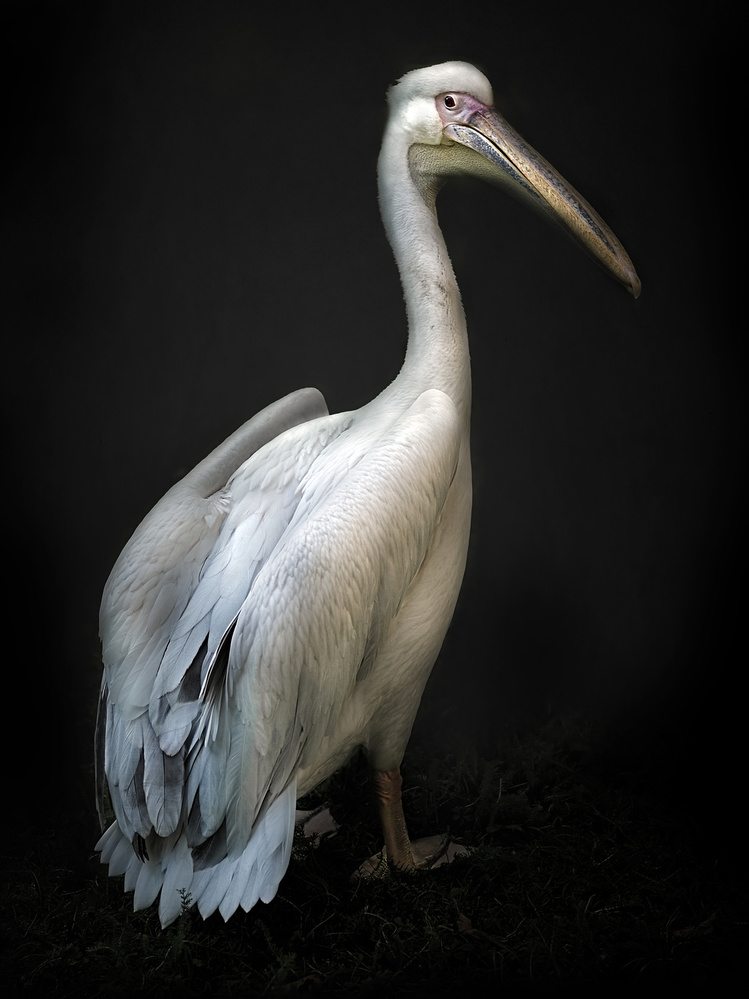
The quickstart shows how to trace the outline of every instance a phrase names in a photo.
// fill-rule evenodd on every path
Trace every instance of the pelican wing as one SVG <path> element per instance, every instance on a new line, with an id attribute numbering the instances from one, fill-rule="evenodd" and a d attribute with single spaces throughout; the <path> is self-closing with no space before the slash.
<path id="1" fill-rule="evenodd" d="M 163 496 L 136 530 L 113 567 L 104 589 L 100 618 L 101 639 L 110 663 L 120 667 L 127 657 L 135 655 L 142 659 L 141 651 L 156 636 L 168 631 L 170 623 L 181 614 L 193 589 L 197 573 L 213 547 L 229 507 L 223 490 L 232 474 L 265 444 L 290 428 L 328 414 L 324 399 L 316 389 L 305 389 L 285 397 L 259 413 L 235 432 Z"/>
<path id="2" fill-rule="evenodd" d="M 144 841 L 149 857 L 140 873 L 127 863 L 125 879 L 136 885 L 136 905 L 148 905 L 162 887 L 162 923 L 179 912 L 163 894 L 176 866 L 204 915 L 218 906 L 224 915 L 273 896 L 289 860 L 297 768 L 315 759 L 325 736 L 331 733 L 364 665 L 371 662 L 426 554 L 455 470 L 459 448 L 459 420 L 451 400 L 438 390 L 425 393 L 384 433 L 348 433 L 352 416 L 331 417 L 287 431 L 239 468 L 223 492 L 228 507 L 212 549 L 166 642 L 149 652 L 149 666 L 127 670 L 132 682 L 117 683 L 116 669 L 108 669 L 106 762 L 108 783 L 122 837 Z M 116 835 L 104 834 L 102 859 L 122 858 Z"/>
<path id="3" fill-rule="evenodd" d="M 105 769 L 117 785 L 123 779 L 123 794 L 132 794 L 144 735 L 138 733 L 143 714 L 149 704 L 155 679 L 171 634 L 196 587 L 202 568 L 215 546 L 231 505 L 224 489 L 231 475 L 254 453 L 289 428 L 327 414 L 324 400 L 317 390 L 307 389 L 292 394 L 264 409 L 234 433 L 164 495 L 135 531 L 115 564 L 105 585 L 99 617 L 104 666 L 96 736 L 97 804 L 102 817 L 102 803 Z M 141 832 L 144 822 L 136 822 L 135 827 Z"/>
<path id="4" fill-rule="evenodd" d="M 224 808 L 229 849 L 242 849 L 261 813 L 288 784 L 299 765 L 312 766 L 360 677 L 374 658 L 428 550 L 456 468 L 459 448 L 458 416 L 450 399 L 439 391 L 425 393 L 332 488 L 330 478 L 340 473 L 340 461 L 312 469 L 304 486 L 305 497 L 282 540 L 257 575 L 238 616 L 224 666 L 208 678 L 205 746 L 210 753 L 214 737 L 227 755 L 217 769 L 226 774 L 222 788 L 212 790 Z M 201 811 L 204 806 L 202 786 L 197 794 Z"/>

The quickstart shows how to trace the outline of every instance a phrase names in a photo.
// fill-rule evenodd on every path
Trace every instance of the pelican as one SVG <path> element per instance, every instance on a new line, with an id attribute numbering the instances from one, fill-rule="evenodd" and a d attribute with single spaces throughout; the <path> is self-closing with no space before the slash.
<path id="1" fill-rule="evenodd" d="M 466 564 L 472 497 L 469 433 L 471 390 L 468 342 L 460 294 L 434 209 L 438 190 L 449 175 L 471 174 L 505 186 L 548 214 L 636 297 L 641 284 L 623 247 L 597 213 L 494 110 L 491 85 L 480 71 L 468 63 L 451 62 L 407 73 L 389 92 L 389 115 L 378 165 L 380 210 L 403 286 L 408 322 L 407 350 L 400 374 L 375 399 L 359 410 L 330 415 L 321 394 L 312 388 L 294 392 L 254 416 L 172 487 L 140 524 L 114 566 L 104 588 L 100 619 L 103 671 L 96 732 L 97 800 L 103 828 L 105 782 L 115 818 L 95 845 L 111 875 L 123 875 L 137 910 L 159 901 L 159 918 L 165 927 L 190 903 L 206 918 L 218 909 L 224 918 L 273 898 L 289 863 L 297 799 L 337 770 L 361 747 L 369 760 L 388 864 L 409 871 L 427 861 L 409 839 L 402 808 L 400 766 L 424 688 L 452 617 Z"/>

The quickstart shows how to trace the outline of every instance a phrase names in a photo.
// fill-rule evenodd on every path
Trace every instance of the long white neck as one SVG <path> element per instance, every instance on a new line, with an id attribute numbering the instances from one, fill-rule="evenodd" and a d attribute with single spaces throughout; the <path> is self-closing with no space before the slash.
<path id="1" fill-rule="evenodd" d="M 431 388 L 438 388 L 450 396 L 468 425 L 471 391 L 469 349 L 464 315 L 457 283 L 437 219 L 435 205 L 437 184 L 417 183 L 413 174 L 418 165 L 415 157 L 409 165 L 409 151 L 403 131 L 391 128 L 386 134 L 378 164 L 380 208 L 387 235 L 393 250 L 403 286 L 408 322 L 408 343 L 404 364 L 394 386 L 410 395 Z"/>

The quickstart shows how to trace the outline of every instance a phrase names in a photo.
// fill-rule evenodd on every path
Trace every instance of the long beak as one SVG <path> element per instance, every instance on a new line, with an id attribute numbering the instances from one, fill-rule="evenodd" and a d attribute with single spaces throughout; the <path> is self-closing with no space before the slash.
<path id="1" fill-rule="evenodd" d="M 628 289 L 636 299 L 640 294 L 641 283 L 629 257 L 614 233 L 581 195 L 492 108 L 481 107 L 466 117 L 465 122 L 453 122 L 445 126 L 444 134 L 450 139 L 474 150 L 494 166 L 491 179 L 509 188 L 510 193 L 523 197 L 559 224 L 608 272 Z"/>

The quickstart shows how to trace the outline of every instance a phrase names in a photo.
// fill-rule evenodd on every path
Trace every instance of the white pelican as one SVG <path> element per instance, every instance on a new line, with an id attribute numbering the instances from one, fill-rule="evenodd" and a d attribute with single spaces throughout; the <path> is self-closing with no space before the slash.
<path id="1" fill-rule="evenodd" d="M 622 246 L 600 217 L 495 111 L 489 81 L 470 64 L 452 62 L 408 73 L 389 92 L 389 116 L 378 167 L 381 212 L 402 280 L 408 319 L 408 342 L 404 365 L 393 383 L 361 410 L 330 416 L 320 392 L 303 389 L 266 408 L 233 434 L 165 495 L 136 530 L 112 570 L 103 593 L 100 624 L 104 667 L 97 727 L 97 781 L 100 809 L 106 777 L 115 819 L 96 845 L 111 875 L 123 874 L 137 910 L 159 899 L 160 922 L 170 924 L 187 898 L 206 917 L 217 909 L 225 916 L 273 898 L 289 862 L 297 799 L 344 764 L 362 746 L 370 764 L 389 863 L 407 869 L 417 866 L 401 808 L 399 769 L 422 693 L 453 613 L 465 566 L 471 507 L 469 350 L 459 291 L 436 217 L 435 198 L 445 176 L 467 172 L 507 186 L 547 211 L 636 297 L 640 283 Z"/>

